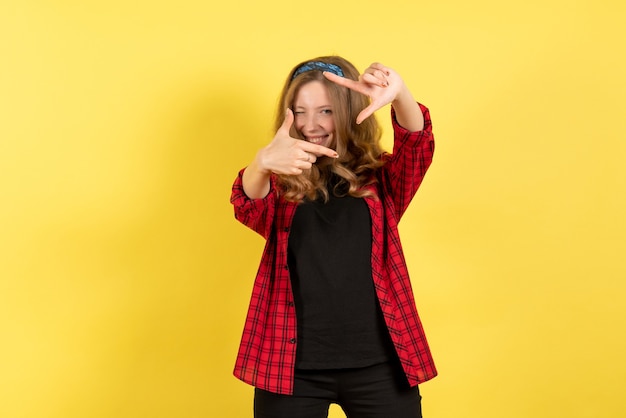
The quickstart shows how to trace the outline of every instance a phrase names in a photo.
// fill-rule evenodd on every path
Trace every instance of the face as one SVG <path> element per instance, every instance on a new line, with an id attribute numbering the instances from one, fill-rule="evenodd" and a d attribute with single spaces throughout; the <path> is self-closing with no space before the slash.
<path id="1" fill-rule="evenodd" d="M 318 81 L 311 81 L 301 86 L 295 98 L 294 105 L 294 113 L 295 117 L 294 126 L 305 140 L 312 143 L 322 145 L 327 147 L 331 144 L 335 131 L 332 105 L 326 88 L 322 82 Z"/>

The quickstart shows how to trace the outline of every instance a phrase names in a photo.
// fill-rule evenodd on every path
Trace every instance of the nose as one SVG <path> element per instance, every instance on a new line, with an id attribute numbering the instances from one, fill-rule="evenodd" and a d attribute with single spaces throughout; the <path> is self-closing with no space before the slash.
<path id="1" fill-rule="evenodd" d="M 304 131 L 313 131 L 319 124 L 317 119 L 317 115 L 313 114 L 307 114 L 303 122 L 304 122 L 302 129 Z"/>

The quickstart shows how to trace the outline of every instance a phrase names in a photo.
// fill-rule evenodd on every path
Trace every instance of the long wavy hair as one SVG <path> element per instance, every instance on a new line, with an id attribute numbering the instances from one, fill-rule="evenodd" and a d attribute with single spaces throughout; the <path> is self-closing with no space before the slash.
<path id="1" fill-rule="evenodd" d="M 335 131 L 330 147 L 337 151 L 339 158 L 320 157 L 310 170 L 305 170 L 299 175 L 278 175 L 278 185 L 285 199 L 298 202 L 306 198 L 312 200 L 321 198 L 327 201 L 330 193 L 341 196 L 346 195 L 357 197 L 364 197 L 374 194 L 362 187 L 376 182 L 376 171 L 384 164 L 381 158 L 383 151 L 380 145 L 381 131 L 380 127 L 373 114 L 360 124 L 356 124 L 356 117 L 369 103 L 369 99 L 362 94 L 336 84 L 326 79 L 320 70 L 309 70 L 292 77 L 299 67 L 311 61 L 317 61 L 336 65 L 341 68 L 346 78 L 358 80 L 359 72 L 351 63 L 339 56 L 324 56 L 303 62 L 295 66 L 289 74 L 280 96 L 275 121 L 275 131 L 279 129 L 284 120 L 286 109 L 293 108 L 299 90 L 303 85 L 313 81 L 321 81 L 326 88 L 331 102 Z M 304 140 L 304 136 L 293 125 L 290 133 L 292 137 Z"/>

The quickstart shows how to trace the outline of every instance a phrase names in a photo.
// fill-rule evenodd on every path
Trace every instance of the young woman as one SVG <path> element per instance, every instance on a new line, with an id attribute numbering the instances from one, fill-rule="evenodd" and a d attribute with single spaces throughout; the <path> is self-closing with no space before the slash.
<path id="1" fill-rule="evenodd" d="M 395 70 L 375 62 L 360 75 L 351 63 L 335 55 L 303 62 L 292 69 L 282 90 L 276 121 L 276 136 L 235 179 L 231 200 L 237 219 L 267 239 L 254 287 L 234 373 L 241 380 L 255 386 L 255 418 L 327 418 L 330 403 L 338 403 L 350 418 L 378 417 L 383 418 L 421 417 L 421 397 L 417 386 L 437 374 L 417 311 L 396 225 L 419 187 L 433 157 L 434 143 L 428 109 L 417 102 Z M 379 145 L 380 129 L 372 113 L 390 103 L 394 137 L 393 153 L 385 153 Z"/>

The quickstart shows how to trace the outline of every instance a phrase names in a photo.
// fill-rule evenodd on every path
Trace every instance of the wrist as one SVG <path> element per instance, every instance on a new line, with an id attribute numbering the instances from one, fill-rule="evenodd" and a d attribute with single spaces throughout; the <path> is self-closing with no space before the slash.
<path id="1" fill-rule="evenodd" d="M 407 85 L 403 85 L 403 86 L 398 93 L 392 102 L 392 106 L 397 107 L 407 103 L 411 103 L 415 102 L 415 100 L 412 95 L 410 91 L 406 86 Z"/>
<path id="2" fill-rule="evenodd" d="M 271 170 L 266 166 L 265 161 L 265 148 L 261 148 L 257 153 L 254 159 L 252 164 L 255 171 L 256 171 L 260 174 L 269 176 L 271 174 Z"/>
<path id="3" fill-rule="evenodd" d="M 392 103 L 393 108 L 395 111 L 396 120 L 399 125 L 411 132 L 415 132 L 423 130 L 424 126 L 424 118 L 420 107 L 406 86 L 403 87 Z"/>

